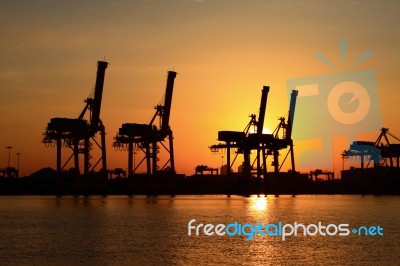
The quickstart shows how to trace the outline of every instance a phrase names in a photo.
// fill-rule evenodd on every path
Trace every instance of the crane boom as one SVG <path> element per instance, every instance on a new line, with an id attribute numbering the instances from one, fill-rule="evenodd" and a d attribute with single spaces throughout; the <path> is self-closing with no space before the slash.
<path id="1" fill-rule="evenodd" d="M 163 110 L 161 130 L 164 132 L 167 132 L 169 128 L 169 122 L 171 107 L 172 101 L 172 97 L 174 84 L 174 80 L 177 74 L 176 72 L 172 71 L 168 71 L 168 75 L 167 80 L 165 98 Z"/>
<path id="2" fill-rule="evenodd" d="M 269 91 L 270 87 L 268 86 L 263 86 L 261 100 L 259 113 L 257 127 L 257 134 L 262 134 L 262 132 L 264 125 L 265 116 L 267 101 Z"/>
<path id="3" fill-rule="evenodd" d="M 98 64 L 96 80 L 95 89 L 92 108 L 91 119 L 91 126 L 90 124 L 91 129 L 91 133 L 93 134 L 99 130 L 100 114 L 102 98 L 104 81 L 105 75 L 105 71 L 108 65 L 108 62 L 102 61 L 98 61 Z"/>
<path id="4" fill-rule="evenodd" d="M 295 109 L 298 92 L 297 90 L 292 90 L 290 103 L 288 119 L 288 126 L 286 134 L 286 139 L 290 140 L 291 138 L 292 131 L 294 118 Z"/>

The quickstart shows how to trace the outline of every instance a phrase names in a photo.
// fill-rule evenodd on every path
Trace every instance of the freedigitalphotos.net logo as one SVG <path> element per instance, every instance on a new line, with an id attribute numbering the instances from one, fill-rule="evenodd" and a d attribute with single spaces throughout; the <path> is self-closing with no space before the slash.
<path id="1" fill-rule="evenodd" d="M 280 237 L 284 241 L 290 236 L 314 236 L 318 235 L 323 236 L 339 236 L 343 237 L 352 234 L 358 236 L 383 236 L 383 229 L 380 225 L 374 226 L 361 226 L 351 229 L 350 225 L 345 223 L 337 225 L 335 224 L 331 224 L 325 225 L 321 222 L 306 225 L 301 223 L 294 222 L 293 224 L 280 222 L 276 223 L 269 223 L 265 225 L 260 222 L 253 224 L 242 224 L 236 221 L 227 225 L 223 224 L 210 224 L 196 223 L 196 219 L 191 219 L 188 223 L 188 236 L 198 236 L 202 235 L 209 236 L 244 236 L 246 241 L 250 241 L 256 236 Z"/>
<path id="2" fill-rule="evenodd" d="M 298 90 L 298 95 L 296 108 L 295 121 L 293 131 L 293 140 L 320 140 L 321 146 L 321 150 L 309 150 L 300 154 L 298 162 L 301 167 L 310 168 L 320 167 L 321 168 L 332 168 L 333 138 L 336 136 L 346 136 L 349 143 L 357 139 L 357 134 L 362 133 L 377 132 L 381 127 L 381 115 L 379 106 L 378 93 L 376 78 L 376 74 L 374 70 L 351 71 L 345 71 L 332 74 L 310 77 L 291 79 L 287 81 L 287 92 L 289 96 L 292 90 Z M 347 41 L 342 39 L 339 43 L 340 49 L 342 69 L 345 69 L 345 64 Z M 367 50 L 350 67 L 351 70 L 373 54 L 371 50 Z M 317 53 L 316 58 L 330 66 L 337 67 L 326 56 L 321 53 Z"/>

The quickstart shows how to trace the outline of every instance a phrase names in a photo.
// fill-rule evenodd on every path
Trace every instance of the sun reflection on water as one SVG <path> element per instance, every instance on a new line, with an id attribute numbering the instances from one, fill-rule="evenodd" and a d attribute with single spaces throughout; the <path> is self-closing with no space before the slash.
<path id="1" fill-rule="evenodd" d="M 254 217 L 258 217 L 263 216 L 267 213 L 268 207 L 268 201 L 266 196 L 264 195 L 262 195 L 258 196 L 256 195 L 249 198 L 249 214 Z"/>

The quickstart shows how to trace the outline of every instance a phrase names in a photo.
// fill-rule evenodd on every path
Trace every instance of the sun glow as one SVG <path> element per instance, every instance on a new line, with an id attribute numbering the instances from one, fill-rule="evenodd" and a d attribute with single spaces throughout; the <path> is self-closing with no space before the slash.
<path id="1" fill-rule="evenodd" d="M 272 134 L 272 131 L 268 128 L 263 128 L 263 132 L 261 133 L 266 134 Z"/>
<path id="2" fill-rule="evenodd" d="M 268 206 L 267 198 L 265 195 L 261 195 L 259 196 L 255 196 L 251 198 L 250 204 L 251 212 L 255 214 L 262 214 L 266 211 Z"/>

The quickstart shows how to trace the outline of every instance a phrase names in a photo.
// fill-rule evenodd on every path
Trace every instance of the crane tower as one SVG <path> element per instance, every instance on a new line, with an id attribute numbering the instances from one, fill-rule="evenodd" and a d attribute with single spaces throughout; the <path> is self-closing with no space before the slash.
<path id="1" fill-rule="evenodd" d="M 42 142 L 47 146 L 56 146 L 56 160 L 57 170 L 60 174 L 72 159 L 74 159 L 74 169 L 76 174 L 80 174 L 80 165 L 79 155 L 83 153 L 83 174 L 87 175 L 94 170 L 101 161 L 102 165 L 101 171 L 105 176 L 107 172 L 105 134 L 105 128 L 100 118 L 100 114 L 103 90 L 105 74 L 108 62 L 102 61 L 98 61 L 97 66 L 97 72 L 93 98 L 92 96 L 84 100 L 85 106 L 80 114 L 78 118 L 64 118 L 56 117 L 51 119 L 46 128 Z M 93 144 L 102 151 L 100 158 L 92 165 L 90 162 L 91 156 L 90 152 L 93 148 Z M 71 154 L 63 164 L 62 159 L 62 147 L 66 147 L 71 150 Z M 100 132 L 100 143 L 96 138 L 97 132 Z M 89 118 L 85 120 L 85 114 L 89 111 Z"/>
<path id="2" fill-rule="evenodd" d="M 164 104 L 155 106 L 156 111 L 149 124 L 127 123 L 123 124 L 114 138 L 113 148 L 127 149 L 128 153 L 128 176 L 132 176 L 145 160 L 146 163 L 147 174 L 154 174 L 159 170 L 166 170 L 169 165 L 169 172 L 175 173 L 173 141 L 173 134 L 169 124 L 174 83 L 177 73 L 173 71 L 168 71 L 165 94 Z M 161 168 L 157 163 L 159 161 L 158 154 L 161 147 L 170 155 L 168 159 Z M 145 155 L 135 166 L 133 163 L 133 157 L 135 150 L 140 151 Z M 158 127 L 155 122 L 158 116 L 160 121 Z M 168 138 L 168 145 L 163 142 Z"/>

